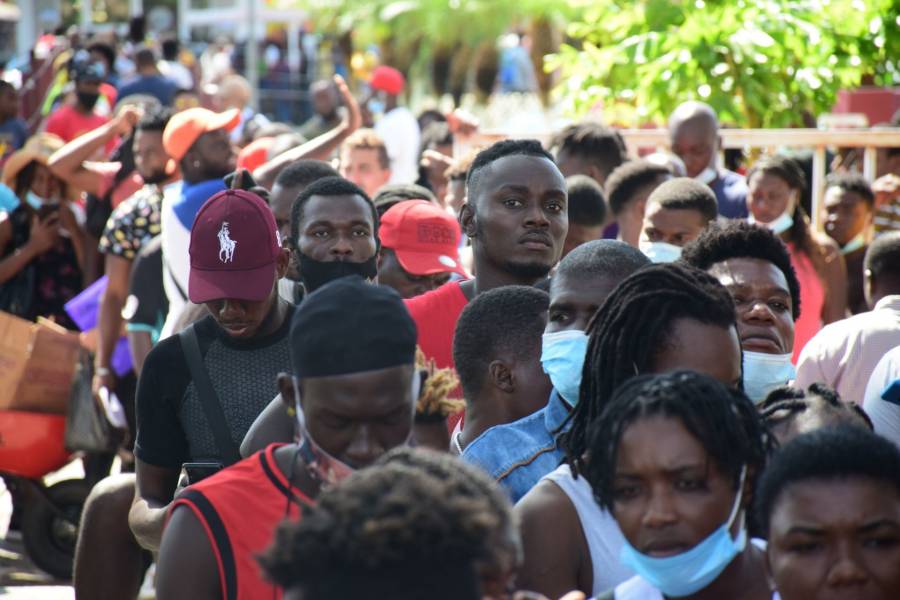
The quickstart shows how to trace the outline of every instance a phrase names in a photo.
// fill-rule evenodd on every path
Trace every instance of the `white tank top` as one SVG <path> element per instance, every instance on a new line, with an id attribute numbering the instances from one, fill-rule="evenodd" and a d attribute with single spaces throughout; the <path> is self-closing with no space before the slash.
<path id="1" fill-rule="evenodd" d="M 589 549 L 593 575 L 592 595 L 596 596 L 634 577 L 634 572 L 622 565 L 619 558 L 621 549 L 624 543 L 624 538 L 615 520 L 610 513 L 600 508 L 595 501 L 590 485 L 583 476 L 573 479 L 568 464 L 563 464 L 554 471 L 544 477 L 557 485 L 564 492 L 575 507 Z"/>

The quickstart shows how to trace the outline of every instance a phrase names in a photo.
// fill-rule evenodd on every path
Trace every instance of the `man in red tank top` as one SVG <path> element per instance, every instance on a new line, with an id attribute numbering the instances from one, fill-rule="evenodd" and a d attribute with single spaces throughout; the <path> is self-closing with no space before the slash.
<path id="1" fill-rule="evenodd" d="M 546 278 L 561 256 L 568 228 L 566 182 L 550 155 L 536 140 L 504 140 L 477 154 L 466 178 L 467 199 L 460 211 L 459 219 L 462 229 L 472 242 L 475 276 L 472 280 L 448 283 L 433 291 L 406 301 L 409 310 L 418 327 L 420 349 L 441 368 L 453 367 L 452 344 L 456 323 L 465 305 L 480 292 L 507 285 L 533 285 Z"/>
<path id="2" fill-rule="evenodd" d="M 336 483 L 354 470 L 373 464 L 386 450 L 406 444 L 411 435 L 415 403 L 422 380 L 415 371 L 416 328 L 397 293 L 386 287 L 369 285 L 357 275 L 330 282 L 308 296 L 293 315 L 290 333 L 292 375 L 279 374 L 278 383 L 287 413 L 295 419 L 299 442 L 294 444 L 274 444 L 207 479 L 189 486 L 174 502 L 160 548 L 157 576 L 157 596 L 169 600 L 246 600 L 280 598 L 282 591 L 265 580 L 256 559 L 271 543 L 276 525 L 285 518 L 301 519 L 304 507 L 313 504 L 322 487 Z"/>

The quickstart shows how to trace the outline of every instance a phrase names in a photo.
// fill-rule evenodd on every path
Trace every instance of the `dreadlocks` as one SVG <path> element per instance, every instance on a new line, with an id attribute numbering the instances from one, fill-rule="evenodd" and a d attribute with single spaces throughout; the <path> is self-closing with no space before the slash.
<path id="1" fill-rule="evenodd" d="M 736 326 L 735 307 L 729 293 L 715 278 L 695 268 L 678 264 L 646 266 L 622 282 L 605 301 L 587 330 L 589 340 L 583 372 L 579 401 L 571 416 L 572 426 L 562 441 L 568 462 L 575 474 L 587 447 L 587 433 L 590 426 L 601 414 L 617 388 L 628 379 L 640 373 L 652 372 L 657 354 L 665 347 L 677 320 L 687 318 L 728 329 Z"/>

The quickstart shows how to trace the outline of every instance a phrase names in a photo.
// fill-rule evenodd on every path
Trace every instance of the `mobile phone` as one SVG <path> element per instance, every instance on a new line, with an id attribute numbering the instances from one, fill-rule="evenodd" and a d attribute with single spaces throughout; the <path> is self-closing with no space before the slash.
<path id="1" fill-rule="evenodd" d="M 182 469 L 186 474 L 189 486 L 196 483 L 215 474 L 224 468 L 223 464 L 218 462 L 190 462 L 182 464 Z"/>
<path id="2" fill-rule="evenodd" d="M 46 203 L 48 204 L 43 204 L 37 209 L 37 213 L 38 217 L 41 221 L 45 220 L 46 218 L 60 210 L 60 203 Z"/>

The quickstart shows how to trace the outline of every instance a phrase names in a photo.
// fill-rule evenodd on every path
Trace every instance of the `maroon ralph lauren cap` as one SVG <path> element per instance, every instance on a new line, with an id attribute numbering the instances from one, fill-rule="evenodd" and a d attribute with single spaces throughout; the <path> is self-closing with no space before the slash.
<path id="1" fill-rule="evenodd" d="M 232 299 L 254 301 L 264 300 L 271 291 L 276 275 L 276 261 L 282 247 L 272 211 L 258 195 L 242 190 L 225 190 L 214 195 L 202 206 L 196 217 L 191 231 L 190 248 L 190 271 L 188 293 L 191 302 L 202 303 L 219 299 Z"/>

